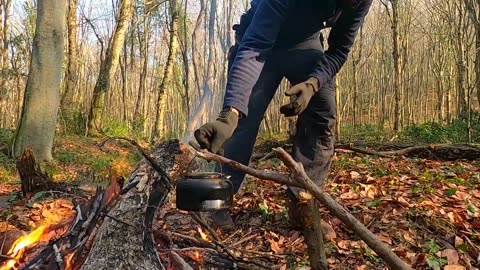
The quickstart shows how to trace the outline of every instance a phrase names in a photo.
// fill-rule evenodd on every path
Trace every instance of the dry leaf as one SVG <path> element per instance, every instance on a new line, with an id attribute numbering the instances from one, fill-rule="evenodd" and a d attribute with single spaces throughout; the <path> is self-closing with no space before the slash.
<path id="1" fill-rule="evenodd" d="M 466 267 L 459 265 L 446 265 L 444 268 L 444 270 L 466 270 Z"/>
<path id="2" fill-rule="evenodd" d="M 336 234 L 335 230 L 326 222 L 322 220 L 321 223 L 321 224 L 323 235 L 324 240 L 328 242 L 336 238 L 337 237 Z"/>
<path id="3" fill-rule="evenodd" d="M 398 201 L 402 206 L 409 207 L 410 205 L 410 204 L 404 197 L 400 197 L 399 196 Z"/>
<path id="4" fill-rule="evenodd" d="M 356 193 L 352 191 L 349 191 L 349 192 L 341 194 L 339 197 L 342 199 L 347 200 L 354 200 L 359 198 L 359 195 Z"/>
<path id="5" fill-rule="evenodd" d="M 351 171 L 350 173 L 350 177 L 354 180 L 360 179 L 361 177 L 361 176 L 358 172 L 354 171 Z"/>
<path id="6" fill-rule="evenodd" d="M 457 251 L 453 249 L 446 249 L 441 252 L 441 257 L 446 257 L 449 265 L 453 265 L 457 264 L 459 260 L 459 256 Z"/>
<path id="7" fill-rule="evenodd" d="M 380 241 L 381 241 L 390 245 L 392 245 L 392 241 L 390 237 L 387 235 L 383 233 L 379 233 L 381 234 L 376 234 Z"/>
<path id="8" fill-rule="evenodd" d="M 351 243 L 351 241 L 347 240 L 339 240 L 341 241 L 337 242 L 337 246 L 342 249 L 347 250 L 349 250 Z"/>
<path id="9" fill-rule="evenodd" d="M 276 254 L 281 253 L 283 251 L 279 246 L 279 244 L 274 240 L 270 239 L 268 240 L 270 243 L 270 247 L 275 253 Z"/>

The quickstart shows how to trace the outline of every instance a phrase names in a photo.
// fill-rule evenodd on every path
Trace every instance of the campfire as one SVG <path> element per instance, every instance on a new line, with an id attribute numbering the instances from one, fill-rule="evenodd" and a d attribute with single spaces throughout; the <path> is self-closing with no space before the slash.
<path id="1" fill-rule="evenodd" d="M 85 206 L 75 205 L 76 215 L 65 219 L 57 223 L 53 223 L 60 218 L 54 215 L 50 216 L 44 221 L 44 225 L 40 226 L 29 233 L 18 238 L 13 243 L 6 254 L 0 257 L 0 270 L 44 269 L 49 269 L 69 270 L 78 269 L 85 256 L 85 252 L 89 247 L 92 233 L 101 221 L 102 217 L 101 212 L 106 209 L 112 200 L 118 196 L 120 182 L 113 181 L 106 189 L 98 188 L 96 193 L 89 205 Z"/>
<path id="2" fill-rule="evenodd" d="M 98 187 L 95 194 L 87 203 L 82 205 L 72 200 L 74 214 L 65 220 L 48 223 L 17 239 L 5 255 L 0 255 L 0 270 L 46 269 L 51 270 L 102 269 L 173 269 L 177 270 L 197 268 L 220 269 L 250 269 L 253 262 L 234 255 L 231 250 L 223 245 L 214 231 L 194 214 L 189 214 L 199 225 L 187 236 L 168 229 L 154 228 L 156 213 L 168 199 L 173 183 L 184 175 L 190 165 L 191 153 L 177 141 L 173 140 L 159 146 L 152 157 L 140 150 L 146 159 L 137 166 L 124 185 L 123 179 L 112 180 L 107 188 Z"/>

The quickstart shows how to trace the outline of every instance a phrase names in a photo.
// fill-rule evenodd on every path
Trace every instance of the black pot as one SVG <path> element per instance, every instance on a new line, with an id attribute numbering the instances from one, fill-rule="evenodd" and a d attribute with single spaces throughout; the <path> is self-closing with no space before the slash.
<path id="1" fill-rule="evenodd" d="M 230 208 L 232 206 L 233 198 L 233 184 L 226 178 L 224 174 L 218 173 L 195 173 L 188 175 L 182 180 L 177 183 L 176 188 L 176 205 L 178 209 L 189 211 L 212 211 L 226 209 Z"/>

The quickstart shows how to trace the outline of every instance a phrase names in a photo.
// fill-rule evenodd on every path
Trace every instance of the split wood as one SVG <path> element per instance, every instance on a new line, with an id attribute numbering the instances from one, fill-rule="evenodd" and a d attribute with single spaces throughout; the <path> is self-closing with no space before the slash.
<path id="1" fill-rule="evenodd" d="M 195 149 L 196 155 L 208 161 L 212 161 L 223 164 L 244 172 L 255 177 L 266 180 L 270 180 L 285 185 L 299 187 L 308 191 L 334 215 L 338 218 L 346 225 L 372 249 L 379 255 L 392 270 L 400 270 L 413 269 L 401 259 L 391 250 L 389 246 L 382 242 L 369 230 L 343 207 L 334 199 L 320 187 L 315 184 L 307 175 L 301 163 L 297 162 L 282 148 L 276 148 L 274 151 L 290 170 L 290 175 L 258 170 L 221 156 L 212 153 L 202 149 L 196 144 L 191 142 L 190 145 Z"/>

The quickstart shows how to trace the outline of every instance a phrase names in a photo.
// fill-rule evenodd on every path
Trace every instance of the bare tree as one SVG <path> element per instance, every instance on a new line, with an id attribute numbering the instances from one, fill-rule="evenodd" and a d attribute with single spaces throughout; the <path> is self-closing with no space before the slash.
<path id="1" fill-rule="evenodd" d="M 134 0 L 122 0 L 119 5 L 115 28 L 106 51 L 106 55 L 100 66 L 100 70 L 97 81 L 94 88 L 91 106 L 88 117 L 88 126 L 89 132 L 94 132 L 101 130 L 101 116 L 104 105 L 105 98 L 105 94 L 109 89 L 114 76 L 117 70 L 120 55 L 125 39 L 129 24 L 132 18 L 134 10 Z"/>
<path id="2" fill-rule="evenodd" d="M 60 87 L 62 74 L 62 67 L 64 43 L 63 35 L 65 24 L 66 0 L 39 0 L 37 3 L 37 16 L 35 36 L 33 41 L 32 58 L 25 93 L 25 97 L 21 120 L 20 121 L 14 143 L 14 155 L 17 157 L 21 155 L 26 148 L 31 148 L 38 161 L 52 160 L 52 150 L 54 138 L 59 100 Z"/>

